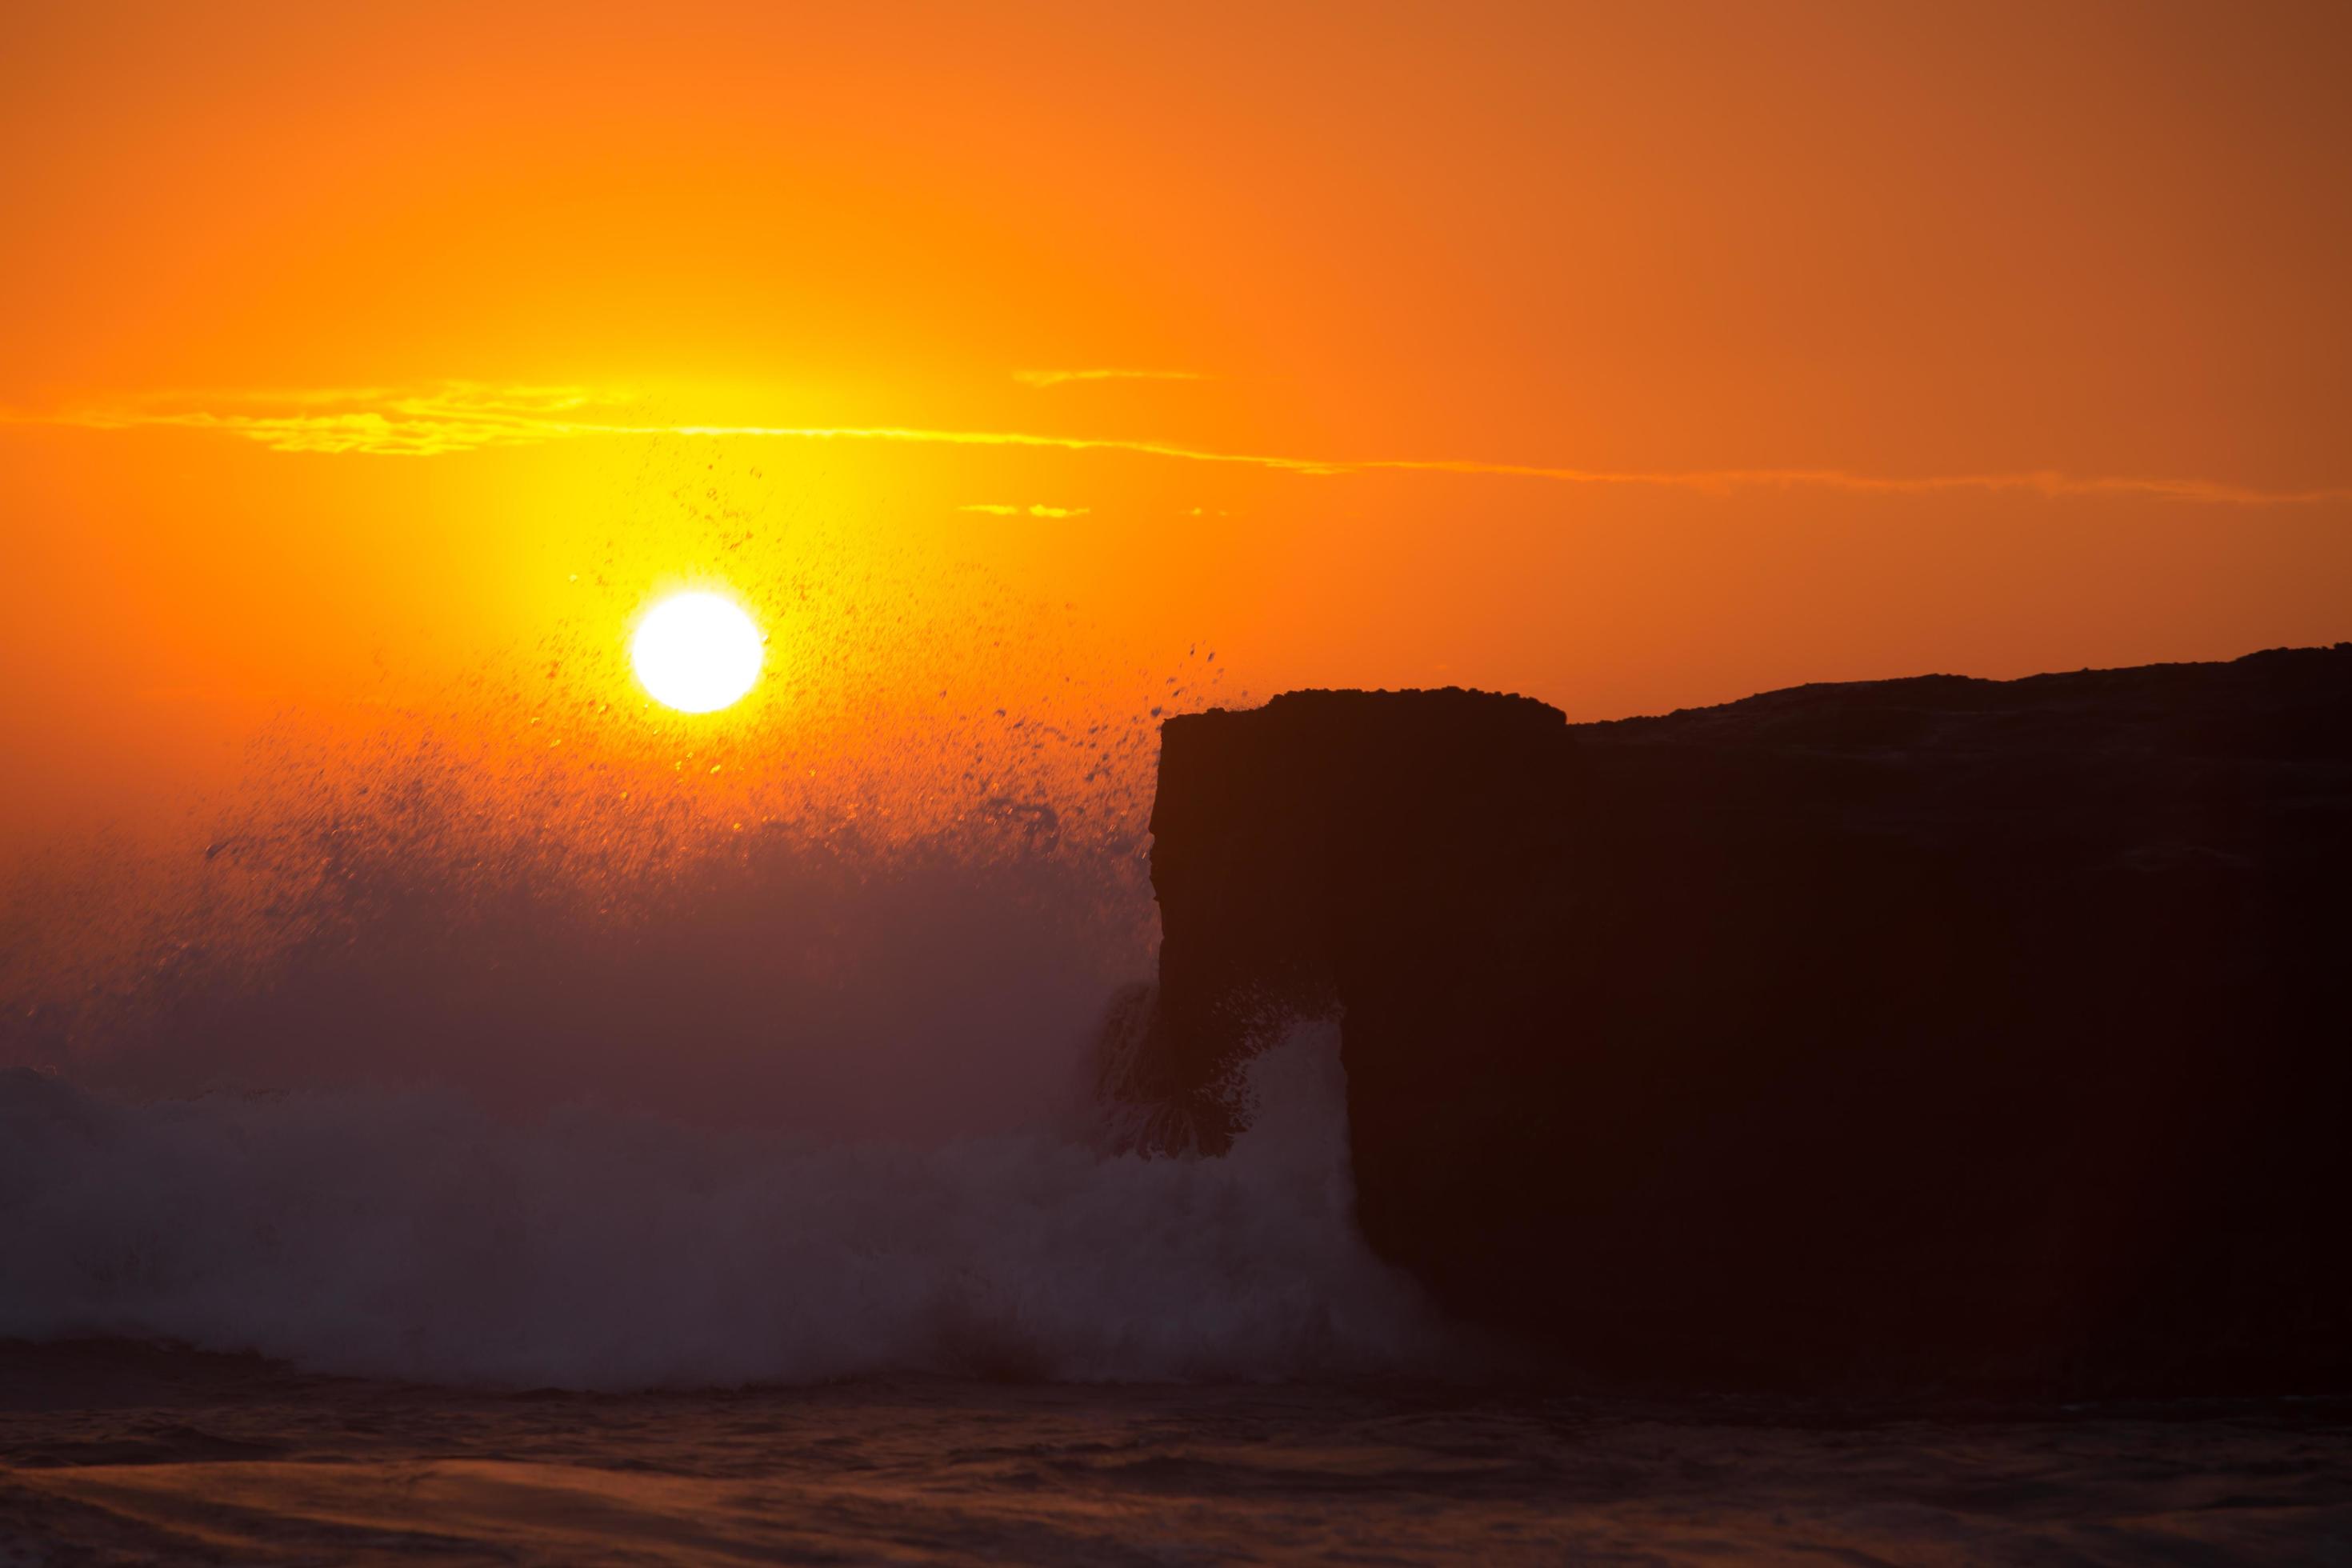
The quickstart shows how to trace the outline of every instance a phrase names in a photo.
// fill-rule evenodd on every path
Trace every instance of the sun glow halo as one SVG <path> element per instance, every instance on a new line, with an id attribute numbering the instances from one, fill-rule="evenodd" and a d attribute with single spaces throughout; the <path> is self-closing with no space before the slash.
<path id="1" fill-rule="evenodd" d="M 740 605 L 720 594 L 697 591 L 678 594 L 656 604 L 644 616 L 631 641 L 631 658 L 639 681 L 659 703 L 686 713 L 705 713 L 725 709 L 741 699 L 757 680 L 763 658 L 762 637 L 756 624 Z"/>

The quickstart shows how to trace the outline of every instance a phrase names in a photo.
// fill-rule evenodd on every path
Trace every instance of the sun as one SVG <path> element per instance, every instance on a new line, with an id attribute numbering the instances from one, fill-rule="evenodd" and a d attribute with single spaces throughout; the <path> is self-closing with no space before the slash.
<path id="1" fill-rule="evenodd" d="M 631 658 L 637 678 L 653 698 L 669 708 L 689 713 L 706 713 L 727 708 L 741 699 L 756 682 L 763 659 L 763 636 L 748 613 L 730 598 L 713 592 L 687 592 L 659 601 L 643 616 L 631 641 Z"/>

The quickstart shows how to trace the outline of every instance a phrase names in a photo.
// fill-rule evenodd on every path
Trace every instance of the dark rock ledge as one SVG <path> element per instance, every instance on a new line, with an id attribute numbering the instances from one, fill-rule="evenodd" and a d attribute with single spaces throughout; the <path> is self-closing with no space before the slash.
<path id="1" fill-rule="evenodd" d="M 1360 1222 L 1368 1239 L 1463 1318 L 1533 1336 L 1597 1374 L 1695 1382 L 2031 1385 L 2093 1393 L 2352 1388 L 2352 644 L 2237 659 L 1991 681 L 1944 677 L 1801 688 L 1664 717 L 1573 726 L 1536 700 L 1468 691 L 1305 691 L 1165 724 L 1151 861 L 1165 934 L 1157 994 L 1129 1002 L 1115 1089 L 1212 1153 L 1237 1131 L 1236 1069 L 1285 1013 L 1339 1010 Z"/>

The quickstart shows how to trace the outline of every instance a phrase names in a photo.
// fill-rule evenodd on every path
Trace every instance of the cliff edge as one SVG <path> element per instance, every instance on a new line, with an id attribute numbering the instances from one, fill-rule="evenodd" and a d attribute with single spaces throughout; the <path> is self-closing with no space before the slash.
<path id="1" fill-rule="evenodd" d="M 1643 1379 L 1780 1384 L 2021 1384 L 2100 1392 L 2352 1387 L 2352 656 L 2346 644 L 2238 659 L 1991 681 L 1946 677 L 1801 688 L 1658 718 L 1574 726 L 1540 702 L 1465 690 L 1287 693 L 1255 710 L 1176 717 L 1164 725 L 1151 866 L 1164 931 L 1159 990 L 1125 1025 L 1138 1042 L 1118 1087 L 1212 1152 L 1241 1124 L 1234 1070 L 1285 1015 L 1339 1012 L 1360 1223 L 1368 1240 L 1464 1318 L 1536 1337 L 1594 1373 Z"/>

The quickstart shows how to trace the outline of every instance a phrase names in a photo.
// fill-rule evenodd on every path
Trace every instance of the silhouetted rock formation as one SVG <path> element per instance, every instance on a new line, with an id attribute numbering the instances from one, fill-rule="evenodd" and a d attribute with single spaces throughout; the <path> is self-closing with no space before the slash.
<path id="1" fill-rule="evenodd" d="M 2352 644 L 2237 660 L 1989 681 L 1947 677 L 1795 689 L 1668 717 L 1575 726 L 1535 700 L 1465 691 L 1288 693 L 1255 710 L 1179 717 L 1165 724 L 1151 864 L 1164 929 L 1160 986 L 1126 1083 L 1219 1147 L 1236 1127 L 1232 1071 L 1281 1012 L 1340 1007 L 1360 1215 L 1368 1239 L 1463 1316 L 1533 1334 L 1602 1373 L 1788 1384 L 2004 1382 L 2105 1390 L 2352 1386 Z"/>

